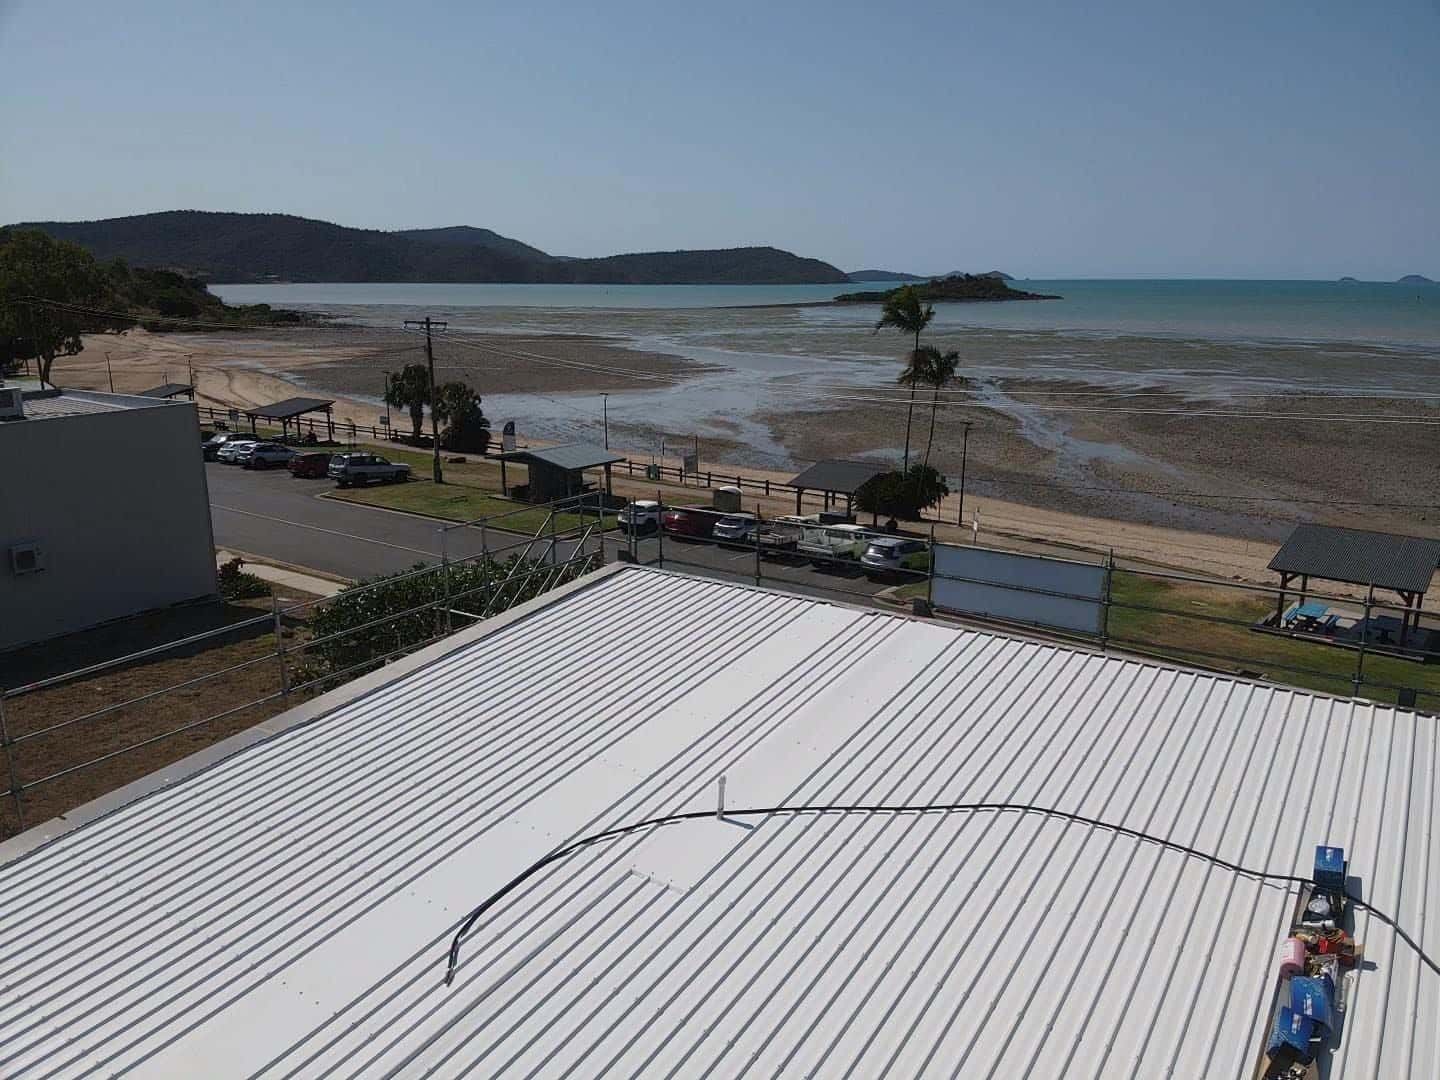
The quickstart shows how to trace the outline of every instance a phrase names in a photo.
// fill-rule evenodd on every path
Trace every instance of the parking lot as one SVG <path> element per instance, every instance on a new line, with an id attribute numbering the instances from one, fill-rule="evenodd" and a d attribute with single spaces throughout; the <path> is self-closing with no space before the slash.
<path id="1" fill-rule="evenodd" d="M 285 469 L 249 470 L 236 466 L 206 462 L 215 546 L 355 580 L 406 569 L 419 562 L 434 563 L 441 559 L 440 521 L 320 497 L 335 488 L 332 480 L 294 478 Z M 639 562 L 663 565 L 708 576 L 752 582 L 757 578 L 755 550 L 651 535 L 638 540 L 633 549 Z M 863 601 L 886 589 L 892 582 L 870 582 L 854 567 L 818 570 L 801 561 L 766 557 L 760 561 L 761 582 L 824 597 L 848 596 Z M 446 540 L 450 557 L 463 558 L 480 553 L 482 545 L 479 529 L 454 529 Z M 612 533 L 606 538 L 607 560 L 632 547 L 628 538 Z M 494 548 L 499 530 L 490 529 L 489 544 Z M 560 554 L 563 558 L 570 548 L 562 543 Z"/>

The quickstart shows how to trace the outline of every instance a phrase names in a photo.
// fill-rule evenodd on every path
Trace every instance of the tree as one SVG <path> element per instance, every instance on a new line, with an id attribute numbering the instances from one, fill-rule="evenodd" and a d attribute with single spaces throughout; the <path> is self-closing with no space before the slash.
<path id="1" fill-rule="evenodd" d="M 953 350 L 942 354 L 939 350 L 930 345 L 918 350 L 926 354 L 923 366 L 924 372 L 924 380 L 932 389 L 932 409 L 928 436 L 922 465 L 928 469 L 930 456 L 935 430 L 939 398 L 939 392 L 957 379 L 957 372 L 960 358 L 958 352 Z"/>
<path id="2" fill-rule="evenodd" d="M 906 367 L 899 380 L 902 385 L 908 385 L 910 390 L 907 414 L 907 425 L 902 472 L 908 472 L 915 392 L 922 381 L 914 367 L 920 348 L 919 340 L 921 332 L 928 326 L 934 316 L 933 305 L 922 303 L 919 292 L 912 286 L 905 286 L 888 295 L 883 303 L 881 316 L 874 329 L 892 328 L 913 336 L 914 344 Z"/>
<path id="3" fill-rule="evenodd" d="M 424 364 L 407 364 L 399 373 L 389 379 L 384 399 L 389 405 L 409 411 L 416 443 L 421 439 L 425 407 L 431 404 L 430 383 L 428 369 Z"/>
<path id="4" fill-rule="evenodd" d="M 434 409 L 438 422 L 444 426 L 441 435 L 442 446 L 449 450 L 482 454 L 487 452 L 490 439 L 490 423 L 481 410 L 481 398 L 465 383 L 456 381 L 443 384 L 437 390 Z"/>
<path id="5" fill-rule="evenodd" d="M 120 328 L 104 319 L 56 306 L 105 307 L 112 298 L 107 276 L 90 254 L 76 244 L 55 240 L 40 231 L 4 229 L 0 233 L 0 350 L 13 359 L 36 358 L 40 380 L 53 385 L 51 376 L 55 358 L 78 354 L 83 348 L 82 334 Z M 37 298 L 51 303 L 34 303 Z"/>
<path id="6" fill-rule="evenodd" d="M 923 509 L 937 504 L 950 492 L 943 477 L 933 468 L 916 464 L 907 472 L 894 471 L 873 477 L 855 492 L 854 501 L 856 508 L 877 517 L 881 515 L 908 520 L 919 520 Z"/>

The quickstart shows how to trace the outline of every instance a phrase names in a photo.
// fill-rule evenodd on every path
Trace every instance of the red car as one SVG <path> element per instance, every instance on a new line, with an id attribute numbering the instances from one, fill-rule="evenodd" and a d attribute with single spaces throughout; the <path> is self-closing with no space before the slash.
<path id="1" fill-rule="evenodd" d="M 300 478 L 326 478 L 331 457 L 330 453 L 311 453 L 298 454 L 289 460 L 288 467 L 293 476 Z"/>
<path id="2" fill-rule="evenodd" d="M 711 538 L 714 525 L 719 515 L 698 509 L 689 508 L 665 510 L 661 516 L 661 528 L 667 533 L 680 537 L 703 539 Z"/>

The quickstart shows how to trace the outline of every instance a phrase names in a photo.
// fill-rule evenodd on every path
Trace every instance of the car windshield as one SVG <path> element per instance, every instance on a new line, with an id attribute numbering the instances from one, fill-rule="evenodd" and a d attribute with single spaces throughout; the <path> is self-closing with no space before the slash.
<path id="1" fill-rule="evenodd" d="M 891 557 L 893 553 L 892 546 L 873 543 L 867 548 L 867 554 L 874 556 L 885 558 Z"/>

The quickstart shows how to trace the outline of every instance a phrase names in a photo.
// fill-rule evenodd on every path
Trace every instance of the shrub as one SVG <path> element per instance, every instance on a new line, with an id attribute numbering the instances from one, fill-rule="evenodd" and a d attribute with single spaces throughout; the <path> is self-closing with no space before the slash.
<path id="1" fill-rule="evenodd" d="M 579 562 L 547 574 L 544 559 L 524 559 L 517 555 L 502 559 L 488 559 L 449 565 L 447 606 L 447 575 L 441 568 L 417 563 L 411 570 L 372 578 L 345 589 L 317 611 L 309 625 L 315 640 L 330 638 L 304 651 L 304 681 L 345 672 L 352 676 L 381 665 L 383 657 L 417 648 L 445 632 L 447 607 L 462 614 L 451 619 L 451 629 L 458 629 L 471 622 L 464 615 L 496 614 L 580 575 L 588 566 Z"/>
<path id="2" fill-rule="evenodd" d="M 237 557 L 222 564 L 218 572 L 218 591 L 223 600 L 232 601 L 268 596 L 271 588 L 264 580 L 254 575 L 243 571 L 243 560 Z"/>

